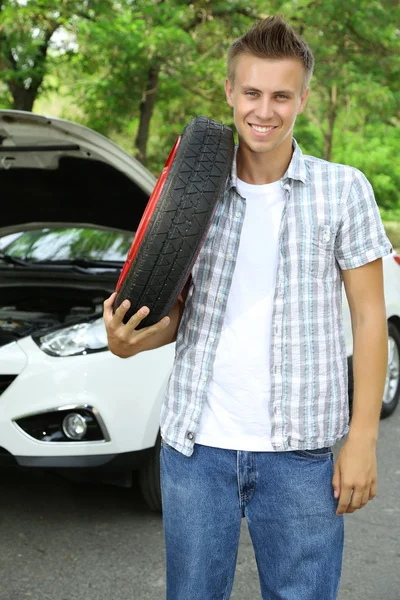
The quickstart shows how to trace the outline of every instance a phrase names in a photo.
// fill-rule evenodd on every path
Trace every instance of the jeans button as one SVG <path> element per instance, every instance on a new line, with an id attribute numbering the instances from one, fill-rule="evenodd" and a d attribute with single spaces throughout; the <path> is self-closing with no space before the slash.
<path id="1" fill-rule="evenodd" d="M 194 439 L 194 435 L 193 432 L 189 432 L 191 431 L 187 432 L 187 435 L 186 435 L 189 440 L 193 440 Z"/>

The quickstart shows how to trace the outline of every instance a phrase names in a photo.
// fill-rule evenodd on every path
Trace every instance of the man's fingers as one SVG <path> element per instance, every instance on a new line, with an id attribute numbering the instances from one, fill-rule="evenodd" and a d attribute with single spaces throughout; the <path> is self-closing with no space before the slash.
<path id="1" fill-rule="evenodd" d="M 367 486 L 357 488 L 353 493 L 351 501 L 346 511 L 348 513 L 353 513 L 355 510 L 360 509 L 365 506 L 368 502 L 370 498 L 370 485 L 365 485 Z"/>
<path id="2" fill-rule="evenodd" d="M 340 481 L 340 468 L 338 462 L 336 462 L 334 466 L 334 474 L 332 480 L 332 485 L 334 489 L 334 496 L 335 498 L 339 498 L 341 490 Z"/>
<path id="3" fill-rule="evenodd" d="M 346 510 L 350 502 L 351 490 L 350 486 L 347 486 L 343 485 L 341 491 L 339 502 L 336 514 L 339 515 L 343 515 Z"/>
<path id="4" fill-rule="evenodd" d="M 157 323 L 151 326 L 143 328 L 137 332 L 137 340 L 138 342 L 157 333 L 158 333 L 164 329 L 169 325 L 170 321 L 170 317 L 165 317 Z M 134 319 L 132 317 L 128 323 Z M 140 322 L 144 316 L 138 321 Z M 135 324 L 133 320 L 132 325 Z"/>
<path id="5" fill-rule="evenodd" d="M 360 509 L 363 505 L 362 503 L 364 491 L 362 488 L 361 490 L 357 489 L 358 490 L 354 490 L 351 499 L 351 501 L 346 510 L 347 513 L 352 513 L 356 511 L 354 510 Z"/>
<path id="6" fill-rule="evenodd" d="M 115 326 L 120 326 L 123 321 L 123 319 L 125 315 L 129 309 L 131 305 L 130 301 L 126 299 L 125 299 L 116 310 L 114 314 L 113 315 L 113 322 Z"/>
<path id="7" fill-rule="evenodd" d="M 106 299 L 103 303 L 104 310 L 103 313 L 103 317 L 106 324 L 112 319 L 113 315 L 112 307 L 116 296 L 117 292 L 113 292 L 110 297 Z"/>
<path id="8" fill-rule="evenodd" d="M 147 317 L 150 311 L 149 311 L 148 307 L 141 307 L 129 320 L 126 324 L 128 331 L 135 330 L 142 320 Z"/>
<path id="9" fill-rule="evenodd" d="M 373 480 L 371 486 L 369 494 L 369 500 L 374 499 L 377 493 L 377 481 L 375 480 Z"/>
<path id="10" fill-rule="evenodd" d="M 357 510 L 363 508 L 369 501 L 375 497 L 377 488 L 376 481 L 372 481 L 371 485 L 367 484 L 364 486 L 357 486 L 353 488 L 350 486 L 343 486 L 339 501 L 337 512 L 336 514 L 340 515 L 345 513 L 349 514 L 353 513 Z"/>
<path id="11" fill-rule="evenodd" d="M 110 296 L 110 297 L 105 300 L 104 299 L 103 305 L 105 309 L 112 309 L 112 306 L 114 302 L 117 292 L 113 292 Z"/>
<path id="12" fill-rule="evenodd" d="M 149 336 L 159 332 L 166 328 L 169 324 L 171 319 L 167 316 L 152 326 L 146 329 L 146 336 Z"/>
<path id="13" fill-rule="evenodd" d="M 364 491 L 362 498 L 361 507 L 365 506 L 368 502 L 370 498 L 370 487 L 367 487 Z"/>

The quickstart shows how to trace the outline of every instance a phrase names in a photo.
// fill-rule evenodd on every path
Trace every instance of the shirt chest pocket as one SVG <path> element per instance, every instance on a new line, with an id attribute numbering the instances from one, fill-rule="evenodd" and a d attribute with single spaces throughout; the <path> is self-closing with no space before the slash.
<path id="1" fill-rule="evenodd" d="M 289 253 L 287 257 L 294 267 L 293 263 L 297 263 L 298 271 L 302 278 L 310 275 L 314 278 L 323 279 L 329 276 L 331 268 L 334 262 L 335 231 L 331 224 L 319 224 L 312 226 L 307 224 L 297 231 L 295 235 L 288 241 Z"/>
<path id="2" fill-rule="evenodd" d="M 334 255 L 335 233 L 332 227 L 328 224 L 321 224 L 314 228 L 313 233 L 310 237 L 310 243 L 307 247 L 306 253 L 308 250 L 310 265 L 310 271 L 313 277 L 324 278 L 328 276 L 335 258 Z"/>
<path id="3" fill-rule="evenodd" d="M 316 250 L 320 251 L 323 253 L 332 251 L 334 247 L 335 241 L 335 233 L 333 229 L 330 225 L 319 225 L 313 229 L 309 236 L 310 241 L 312 246 L 314 246 Z"/>

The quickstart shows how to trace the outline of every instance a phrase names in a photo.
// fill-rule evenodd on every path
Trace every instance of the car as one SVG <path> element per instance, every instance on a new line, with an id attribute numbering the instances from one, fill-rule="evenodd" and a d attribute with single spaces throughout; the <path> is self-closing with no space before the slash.
<path id="1" fill-rule="evenodd" d="M 159 471 L 160 435 L 159 418 L 163 396 L 174 360 L 175 348 L 172 344 L 125 359 L 118 358 L 108 350 L 106 332 L 102 316 L 104 300 L 113 292 L 140 219 L 156 180 L 145 167 L 107 138 L 77 123 L 22 111 L 0 110 L 0 157 L 3 204 L 0 232 L 0 465 L 54 470 L 76 480 L 104 481 L 125 486 L 139 486 L 147 505 L 154 511 L 162 511 Z M 383 258 L 389 338 L 389 363 L 381 416 L 388 416 L 395 410 L 399 396 L 400 304 L 400 257 L 395 252 Z M 343 317 L 349 368 L 349 396 L 352 397 L 352 337 L 349 307 L 343 293 Z"/>

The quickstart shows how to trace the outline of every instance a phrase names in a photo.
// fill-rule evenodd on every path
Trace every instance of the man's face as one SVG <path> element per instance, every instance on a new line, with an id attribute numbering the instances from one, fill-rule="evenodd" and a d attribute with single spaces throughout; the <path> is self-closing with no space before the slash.
<path id="1" fill-rule="evenodd" d="M 302 89 L 304 82 L 304 67 L 298 59 L 264 59 L 249 55 L 242 55 L 237 59 L 234 86 L 227 79 L 225 87 L 227 102 L 233 109 L 234 119 L 241 144 L 245 145 L 253 152 L 262 153 L 277 149 L 286 139 L 286 144 L 291 147 L 292 133 L 296 118 L 304 109 L 308 95 L 308 90 L 303 93 Z"/>

